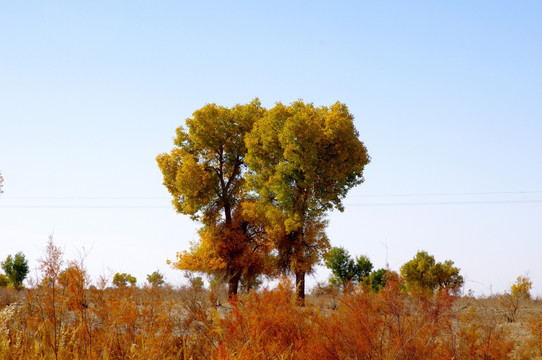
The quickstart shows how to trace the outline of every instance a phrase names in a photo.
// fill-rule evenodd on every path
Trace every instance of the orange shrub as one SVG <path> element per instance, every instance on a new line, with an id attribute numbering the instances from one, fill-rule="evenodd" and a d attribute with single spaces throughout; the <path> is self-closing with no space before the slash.
<path id="1" fill-rule="evenodd" d="M 359 288 L 341 299 L 339 306 L 329 317 L 321 317 L 318 322 L 319 341 L 315 341 L 314 358 L 325 359 L 395 359 L 399 358 L 412 359 L 449 359 L 450 353 L 448 346 L 441 341 L 442 334 L 449 329 L 451 316 L 450 309 L 452 298 L 444 291 L 435 296 L 423 295 L 409 295 L 402 291 L 397 278 L 389 281 L 382 291 L 375 293 L 363 288 Z"/>
<path id="2" fill-rule="evenodd" d="M 275 289 L 249 293 L 233 299 L 227 307 L 211 306 L 205 288 L 195 287 L 174 290 L 166 286 L 107 288 L 107 281 L 100 281 L 97 287 L 91 285 L 82 262 L 69 262 L 64 270 L 60 250 L 50 243 L 41 265 L 42 275 L 31 287 L 13 295 L 14 301 L 0 309 L 0 359 L 216 359 L 321 359 L 325 360 L 356 359 L 492 360 L 508 359 L 529 360 L 542 358 L 542 316 L 531 319 L 522 330 L 530 335 L 517 344 L 513 342 L 505 320 L 491 307 L 477 306 L 462 311 L 453 305 L 456 298 L 444 290 L 436 293 L 422 291 L 407 293 L 398 275 L 388 280 L 385 288 L 376 293 L 364 287 L 353 288 L 349 293 L 333 295 L 333 306 L 317 305 L 295 306 L 292 284 L 283 280 Z"/>
<path id="3" fill-rule="evenodd" d="M 264 290 L 260 293 L 251 292 L 243 299 L 234 300 L 232 304 L 233 308 L 230 314 L 220 322 L 221 332 L 221 340 L 215 355 L 215 359 L 302 359 L 306 358 L 310 339 L 313 338 L 310 319 L 314 312 L 309 308 L 303 308 L 295 305 L 293 301 L 293 292 L 290 282 L 282 282 L 275 290 Z"/>
<path id="4" fill-rule="evenodd" d="M 531 333 L 533 346 L 542 358 L 542 315 L 539 315 L 539 316 L 531 319 L 529 324 L 528 326 Z"/>
<path id="5" fill-rule="evenodd" d="M 478 309 L 478 312 L 473 306 L 469 310 L 459 316 L 458 323 L 458 330 L 456 335 L 455 359 L 462 360 L 474 359 L 493 360 L 508 359 L 514 349 L 514 344 L 509 333 L 503 327 L 498 325 L 496 319 L 495 314 L 484 309 Z"/>

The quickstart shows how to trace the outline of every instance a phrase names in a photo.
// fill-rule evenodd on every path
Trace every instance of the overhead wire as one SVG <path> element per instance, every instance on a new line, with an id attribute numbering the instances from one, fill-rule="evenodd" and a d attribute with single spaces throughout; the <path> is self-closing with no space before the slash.
<path id="1" fill-rule="evenodd" d="M 348 202 L 343 205 L 346 207 L 363 207 L 422 206 L 457 205 L 495 205 L 518 204 L 535 204 L 542 203 L 542 199 L 511 199 L 507 200 L 499 199 L 490 199 L 482 200 L 437 201 L 404 201 L 382 202 Z M 0 201 L 0 209 L 164 209 L 171 208 L 171 205 L 137 204 L 111 204 L 111 205 L 99 204 L 4 204 Z M 461 196 L 516 195 L 525 195 L 542 194 L 542 191 L 536 190 L 530 190 L 528 191 L 511 191 L 489 192 L 458 192 L 424 193 L 382 194 L 353 194 L 348 197 L 352 198 L 392 198 L 408 197 Z M 93 197 L 75 196 L 73 197 L 0 197 L 0 199 L 9 201 L 14 200 L 18 201 L 22 200 L 43 201 L 75 201 L 122 201 L 131 200 L 135 201 L 150 200 L 168 200 L 168 197 L 138 197 L 134 196 L 106 197 Z"/>

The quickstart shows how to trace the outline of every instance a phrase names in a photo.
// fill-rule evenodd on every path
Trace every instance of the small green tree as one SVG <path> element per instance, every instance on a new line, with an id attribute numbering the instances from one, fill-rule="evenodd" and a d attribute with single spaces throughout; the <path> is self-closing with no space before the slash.
<path id="1" fill-rule="evenodd" d="M 1 264 L 1 266 L 5 273 L 8 279 L 10 285 L 14 288 L 18 290 L 23 288 L 23 283 L 29 271 L 29 266 L 24 254 L 22 252 L 18 252 L 13 258 L 10 254 Z"/>
<path id="2" fill-rule="evenodd" d="M 446 288 L 456 291 L 463 285 L 464 281 L 463 277 L 459 273 L 460 269 L 453 266 L 453 261 L 448 260 L 443 263 L 437 263 L 433 256 L 424 251 L 419 251 L 412 260 L 404 264 L 401 268 L 401 274 L 409 289 L 418 288 L 433 291 Z"/>
<path id="3" fill-rule="evenodd" d="M 155 271 L 151 274 L 147 275 L 147 280 L 149 284 L 153 287 L 158 287 L 164 284 L 164 276 L 159 271 Z"/>
<path id="4" fill-rule="evenodd" d="M 386 276 L 389 270 L 382 268 L 379 269 L 371 272 L 369 276 L 368 281 L 370 288 L 375 292 L 377 292 L 385 287 L 386 283 Z"/>
<path id="5" fill-rule="evenodd" d="M 131 285 L 129 286 L 135 286 L 137 281 L 136 278 L 129 274 L 125 273 L 116 273 L 113 278 L 113 285 L 114 285 L 120 288 L 125 287 L 129 284 Z"/>
<path id="6" fill-rule="evenodd" d="M 354 280 L 358 282 L 361 282 L 366 280 L 370 275 L 373 268 L 373 264 L 372 263 L 367 256 L 363 255 L 356 257 L 355 262 Z"/>
<path id="7" fill-rule="evenodd" d="M 351 282 L 362 282 L 366 280 L 371 273 L 373 266 L 370 260 L 365 256 L 358 256 L 355 260 L 351 258 L 347 250 L 341 247 L 333 247 L 327 254 L 325 265 L 333 272 L 329 279 L 332 284 L 340 286 L 344 286 Z"/>

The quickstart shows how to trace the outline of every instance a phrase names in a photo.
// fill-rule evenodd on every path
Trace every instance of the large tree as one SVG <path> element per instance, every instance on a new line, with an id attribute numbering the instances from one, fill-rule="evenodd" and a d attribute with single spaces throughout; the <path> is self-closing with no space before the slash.
<path id="1" fill-rule="evenodd" d="M 342 201 L 350 188 L 363 182 L 363 169 L 370 160 L 365 147 L 358 137 L 358 133 L 353 124 L 353 118 L 346 105 L 338 102 L 329 107 L 316 107 L 300 100 L 288 106 L 278 103 L 256 122 L 252 131 L 247 137 L 246 143 L 248 152 L 245 160 L 249 167 L 250 186 L 259 196 L 259 208 L 268 217 L 281 266 L 286 270 L 293 272 L 296 278 L 296 298 L 300 305 L 304 303 L 305 274 L 309 272 L 330 246 L 324 231 L 326 223 L 323 218 L 326 212 L 334 208 L 343 211 Z"/>
<path id="2" fill-rule="evenodd" d="M 246 155 L 245 136 L 251 131 L 253 124 L 263 116 L 265 112 L 257 98 L 247 105 L 237 105 L 231 108 L 209 104 L 193 113 L 193 117 L 186 120 L 186 128 L 181 126 L 177 130 L 174 149 L 157 157 L 158 164 L 163 174 L 164 184 L 173 197 L 173 204 L 179 213 L 190 215 L 195 220 L 200 220 L 203 225 L 199 232 L 201 238 L 187 251 L 179 252 L 173 265 L 180 269 L 224 275 L 229 283 L 229 295 L 236 294 L 241 277 L 249 277 L 262 270 L 263 262 L 261 254 L 267 249 L 261 241 L 259 227 L 244 217 L 243 204 L 251 199 L 245 187 L 244 173 L 247 169 L 244 160 Z"/>

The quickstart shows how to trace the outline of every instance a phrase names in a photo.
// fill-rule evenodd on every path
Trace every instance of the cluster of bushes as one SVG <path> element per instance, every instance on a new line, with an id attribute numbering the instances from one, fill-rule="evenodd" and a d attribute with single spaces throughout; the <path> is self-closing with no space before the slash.
<path id="1" fill-rule="evenodd" d="M 387 273 L 385 285 L 376 292 L 361 281 L 337 296 L 332 307 L 328 297 L 313 299 L 303 308 L 295 304 L 293 286 L 285 279 L 274 289 L 248 293 L 232 299 L 226 306 L 216 306 L 211 295 L 195 280 L 190 288 L 174 289 L 157 281 L 142 288 L 129 285 L 129 276 L 120 276 L 127 282 L 110 289 L 105 278 L 92 285 L 81 261 L 62 262 L 62 251 L 49 241 L 45 258 L 39 262 L 40 276 L 26 289 L 19 290 L 17 303 L 0 309 L 0 359 L 384 359 L 542 359 L 542 316 L 534 317 L 525 324 L 523 336 L 519 342 L 506 327 L 475 306 L 457 305 L 456 296 L 445 287 L 430 292 L 412 288 L 408 291 L 400 274 Z M 163 280 L 156 274 L 151 279 Z"/>
<path id="2" fill-rule="evenodd" d="M 403 265 L 400 271 L 406 289 L 428 291 L 434 292 L 440 289 L 456 292 L 461 288 L 464 282 L 463 278 L 459 273 L 459 268 L 455 267 L 453 261 L 447 259 L 444 263 L 436 262 L 434 256 L 430 255 L 424 251 L 419 251 L 414 258 Z M 359 256 L 355 258 L 351 258 L 347 250 L 341 247 L 334 247 L 327 254 L 325 263 L 332 273 L 329 280 L 331 284 L 338 286 L 344 289 L 356 284 L 364 284 L 374 291 L 378 291 L 385 286 L 388 270 L 383 268 L 373 271 L 373 265 L 367 256 Z"/>

